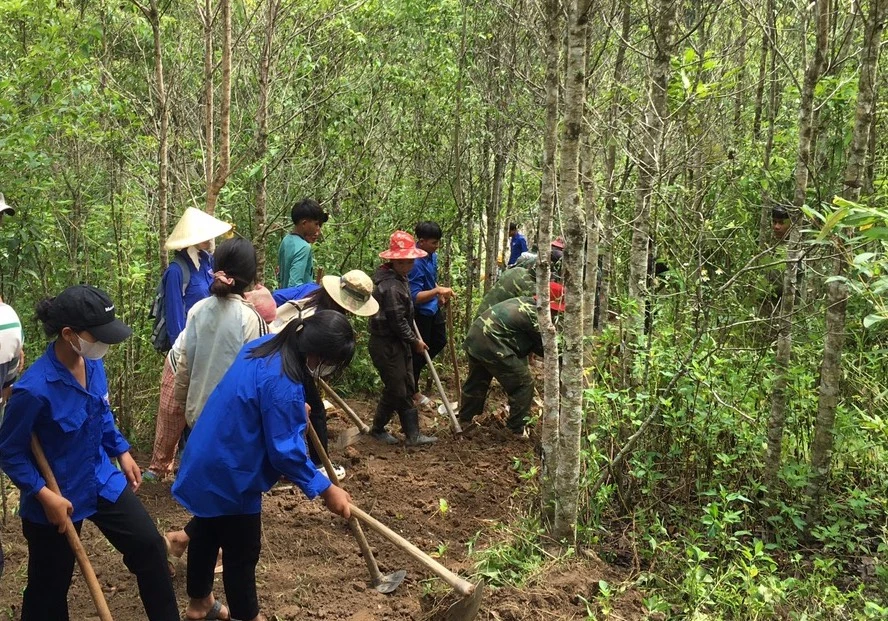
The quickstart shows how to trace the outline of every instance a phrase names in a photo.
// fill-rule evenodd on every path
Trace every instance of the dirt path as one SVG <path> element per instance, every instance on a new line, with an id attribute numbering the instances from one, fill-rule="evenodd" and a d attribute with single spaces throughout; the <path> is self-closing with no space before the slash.
<path id="1" fill-rule="evenodd" d="M 487 545 L 497 523 L 509 523 L 526 501 L 520 492 L 523 481 L 514 467 L 515 459 L 531 463 L 532 445 L 518 441 L 504 441 L 484 430 L 474 437 L 455 439 L 446 429 L 444 420 L 423 420 L 426 430 L 434 424 L 441 441 L 432 447 L 420 449 L 384 446 L 365 438 L 343 453 L 332 457 L 349 471 L 344 484 L 356 504 L 427 552 L 436 554 L 445 566 L 465 575 L 473 571 L 466 544 Z M 405 568 L 409 575 L 395 594 L 382 595 L 368 587 L 366 569 L 345 522 L 326 511 L 319 503 L 309 503 L 296 489 L 268 493 L 263 506 L 263 550 L 257 574 L 261 606 L 268 619 L 397 620 L 434 618 L 446 608 L 448 588 L 392 545 L 369 531 L 368 536 L 383 573 Z M 622 573 L 592 558 L 569 565 L 555 564 L 521 589 L 488 589 L 479 619 L 588 619 L 585 601 L 595 601 L 599 579 L 614 584 L 623 579 Z M 144 619 L 134 580 L 119 557 L 90 522 L 83 527 L 84 543 L 108 598 L 115 621 L 133 621 Z M 27 554 L 18 519 L 11 515 L 1 532 L 7 556 L 5 573 L 0 584 L 0 619 L 16 619 L 25 582 Z M 138 494 L 162 530 L 179 528 L 188 520 L 185 511 L 170 497 L 168 484 L 145 484 Z M 95 619 L 95 612 L 77 569 L 69 597 L 72 621 Z M 612 619 L 643 619 L 639 594 L 629 591 L 614 605 Z M 183 563 L 174 582 L 181 605 L 186 599 Z M 359 414 L 369 421 L 370 404 L 351 402 Z M 332 438 L 347 425 L 333 417 L 330 425 Z M 220 578 L 215 592 L 225 599 Z"/>

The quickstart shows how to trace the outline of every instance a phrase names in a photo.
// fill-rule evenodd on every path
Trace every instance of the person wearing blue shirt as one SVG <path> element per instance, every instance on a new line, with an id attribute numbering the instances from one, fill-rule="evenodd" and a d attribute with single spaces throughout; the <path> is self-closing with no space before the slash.
<path id="1" fill-rule="evenodd" d="M 297 484 L 309 500 L 321 495 L 330 511 L 348 519 L 350 496 L 319 473 L 308 456 L 304 436 L 307 423 L 303 386 L 314 378 L 332 373 L 349 364 L 355 349 L 354 333 L 347 319 L 337 311 L 324 310 L 304 319 L 294 318 L 279 334 L 266 336 L 245 345 L 208 400 L 191 433 L 172 492 L 175 499 L 194 515 L 189 527 L 187 590 L 190 600 L 185 616 L 190 619 L 218 618 L 222 608 L 213 595 L 214 570 L 218 553 L 221 548 L 225 565 L 223 578 L 230 618 L 252 621 L 261 619 L 254 573 L 261 549 L 261 497 L 283 476 Z"/>
<path id="2" fill-rule="evenodd" d="M 415 260 L 414 265 L 408 276 L 411 297 L 415 308 L 415 321 L 423 340 L 428 346 L 428 354 L 432 359 L 446 346 L 446 318 L 442 307 L 454 296 L 451 288 L 437 285 L 437 253 L 442 235 L 441 227 L 436 223 L 428 220 L 417 224 L 415 228 L 416 247 L 426 252 L 426 256 Z M 426 358 L 424 353 L 413 352 L 413 372 L 415 389 L 414 403 L 419 406 L 427 405 L 432 401 L 419 391 L 419 378 L 423 369 L 426 365 Z"/>
<path id="3" fill-rule="evenodd" d="M 188 312 L 195 303 L 209 296 L 210 290 L 213 280 L 213 265 L 212 256 L 209 252 L 213 240 L 231 229 L 231 225 L 215 218 L 196 208 L 188 207 L 168 238 L 165 245 L 166 249 L 174 251 L 174 259 L 169 264 L 162 277 L 164 292 L 164 313 L 169 343 L 173 344 L 178 336 L 184 328 Z M 187 280 L 184 270 L 188 270 Z"/>
<path id="4" fill-rule="evenodd" d="M 518 231 L 518 225 L 515 223 L 510 223 L 509 226 L 510 248 L 510 255 L 507 263 L 508 267 L 514 265 L 523 252 L 527 252 L 528 250 L 527 242 L 525 236 Z"/>
<path id="5" fill-rule="evenodd" d="M 117 550 L 123 553 L 123 562 L 137 578 L 139 592 L 149 621 L 173 621 L 179 619 L 177 603 L 167 568 L 165 544 L 152 519 L 134 493 L 141 483 L 141 472 L 129 452 L 130 445 L 117 429 L 109 403 L 107 379 L 101 359 L 111 346 L 131 336 L 132 330 L 115 317 L 115 306 L 105 292 L 85 284 L 67 288 L 55 298 L 43 300 L 36 309 L 47 336 L 55 339 L 14 386 L 0 430 L 0 466 L 21 491 L 20 513 L 23 533 L 28 545 L 28 582 L 23 594 L 22 621 L 68 620 L 67 594 L 71 581 L 75 559 L 64 534 L 69 516 L 78 532 L 84 519 L 90 519 Z M 30 448 L 33 435 L 41 445 L 60 488 L 60 494 L 50 490 L 36 465 Z M 116 458 L 120 471 L 111 461 Z"/>

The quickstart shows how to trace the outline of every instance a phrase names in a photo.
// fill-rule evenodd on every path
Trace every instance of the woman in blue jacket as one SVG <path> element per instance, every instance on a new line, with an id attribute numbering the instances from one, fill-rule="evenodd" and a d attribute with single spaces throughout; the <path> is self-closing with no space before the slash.
<path id="1" fill-rule="evenodd" d="M 0 466 L 20 489 L 22 528 L 28 547 L 28 581 L 23 596 L 22 621 L 68 621 L 67 597 L 75 559 L 64 535 L 68 516 L 79 531 L 83 519 L 90 519 L 122 555 L 124 563 L 137 579 L 140 595 L 149 621 L 173 621 L 179 619 L 177 603 L 167 568 L 165 544 L 148 513 L 133 492 L 141 484 L 141 472 L 129 452 L 130 445 L 116 428 L 109 402 L 106 376 L 101 359 L 112 344 L 120 343 L 131 335 L 131 329 L 115 317 L 115 305 L 103 291 L 87 285 L 71 286 L 56 297 L 40 302 L 36 313 L 52 342 L 15 385 L 0 430 Z M 50 491 L 35 464 L 30 447 L 32 433 L 37 436 L 59 485 L 61 494 Z M 110 460 L 117 459 L 120 470 Z"/>
<path id="2" fill-rule="evenodd" d="M 336 311 L 319 311 L 310 317 L 293 319 L 278 335 L 268 335 L 245 345 L 208 399 L 190 435 L 172 491 L 175 498 L 194 516 L 188 527 L 187 591 L 190 600 L 186 613 L 187 619 L 234 618 L 249 621 L 261 620 L 254 576 L 261 547 L 261 497 L 283 476 L 297 484 L 309 499 L 321 495 L 329 510 L 348 519 L 350 496 L 317 471 L 307 454 L 304 436 L 306 421 L 304 384 L 349 364 L 355 349 L 354 333 L 347 319 Z M 212 592 L 216 559 L 221 548 L 225 565 L 223 582 L 230 612 L 226 617 Z"/>

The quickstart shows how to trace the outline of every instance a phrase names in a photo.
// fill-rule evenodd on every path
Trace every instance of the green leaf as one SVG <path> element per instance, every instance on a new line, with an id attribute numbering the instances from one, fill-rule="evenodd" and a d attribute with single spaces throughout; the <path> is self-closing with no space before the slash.
<path id="1" fill-rule="evenodd" d="M 863 324 L 865 328 L 869 328 L 887 319 L 888 317 L 876 314 L 870 314 L 863 319 Z"/>

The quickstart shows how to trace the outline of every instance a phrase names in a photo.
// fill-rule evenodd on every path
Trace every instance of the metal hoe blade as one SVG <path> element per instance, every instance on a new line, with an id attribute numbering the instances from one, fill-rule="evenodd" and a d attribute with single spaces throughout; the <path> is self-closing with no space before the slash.
<path id="1" fill-rule="evenodd" d="M 383 594 L 389 594 L 398 588 L 403 581 L 406 575 L 406 570 L 398 570 L 390 574 L 380 576 L 378 583 L 373 585 L 373 588 L 377 591 Z"/>
<path id="2" fill-rule="evenodd" d="M 475 587 L 472 594 L 456 602 L 440 617 L 441 621 L 471 621 L 475 619 L 478 614 L 483 599 L 484 583 L 480 581 Z"/>

